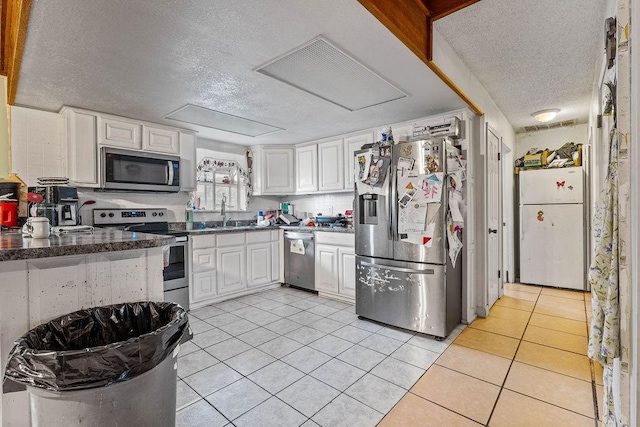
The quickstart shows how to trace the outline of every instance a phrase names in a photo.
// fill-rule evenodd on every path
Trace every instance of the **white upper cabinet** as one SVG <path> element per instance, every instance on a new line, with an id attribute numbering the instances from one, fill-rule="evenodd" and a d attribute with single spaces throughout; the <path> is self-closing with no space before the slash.
<path id="1" fill-rule="evenodd" d="M 81 187 L 99 187 L 99 176 L 98 157 L 96 141 L 96 115 L 79 110 L 65 109 L 62 112 L 65 122 L 67 175 L 73 185 Z"/>
<path id="2" fill-rule="evenodd" d="M 274 195 L 290 195 L 295 193 L 295 189 L 294 154 L 295 150 L 293 146 L 261 146 L 259 149 L 258 161 L 259 165 L 254 166 L 256 173 L 259 177 L 260 182 L 256 182 L 256 189 L 255 194 Z M 254 157 L 254 163 L 257 158 Z"/>
<path id="3" fill-rule="evenodd" d="M 180 155 L 179 140 L 179 132 L 174 129 L 148 126 L 143 124 L 142 131 L 142 149 L 147 151 Z"/>
<path id="4" fill-rule="evenodd" d="M 316 144 L 302 147 L 296 147 L 296 177 L 297 193 L 306 193 L 318 191 L 318 146 Z"/>
<path id="5" fill-rule="evenodd" d="M 318 144 L 318 165 L 319 179 L 318 190 L 323 191 L 344 190 L 344 156 L 343 139 L 338 139 Z"/>
<path id="6" fill-rule="evenodd" d="M 368 132 L 347 137 L 344 140 L 344 163 L 345 179 L 344 188 L 348 190 L 353 190 L 355 182 L 354 176 L 355 174 L 355 152 L 360 150 L 363 145 L 373 143 L 374 141 L 374 133 L 370 131 Z"/>
<path id="7" fill-rule="evenodd" d="M 196 170 L 197 168 L 196 141 L 196 137 L 195 133 L 181 132 L 179 134 L 180 142 L 179 146 L 180 150 L 180 187 L 182 191 L 195 191 L 197 186 L 196 180 L 197 176 Z"/>
<path id="8" fill-rule="evenodd" d="M 103 117 L 98 114 L 98 144 L 131 149 L 140 150 L 142 146 L 141 139 L 142 128 L 141 124 L 137 122 L 121 120 L 108 117 Z"/>

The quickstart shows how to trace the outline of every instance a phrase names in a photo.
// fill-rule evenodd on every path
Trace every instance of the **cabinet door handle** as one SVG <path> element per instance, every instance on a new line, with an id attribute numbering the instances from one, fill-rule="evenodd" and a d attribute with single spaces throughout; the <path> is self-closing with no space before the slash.
<path id="1" fill-rule="evenodd" d="M 498 230 L 497 229 L 493 229 L 489 228 L 489 230 L 488 230 L 490 234 L 497 234 Z"/>

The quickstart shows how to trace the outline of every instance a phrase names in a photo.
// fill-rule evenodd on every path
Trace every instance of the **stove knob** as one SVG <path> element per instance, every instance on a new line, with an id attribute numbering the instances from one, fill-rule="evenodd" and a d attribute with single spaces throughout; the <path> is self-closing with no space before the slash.
<path id="1" fill-rule="evenodd" d="M 155 217 L 159 214 L 157 212 L 153 212 L 152 215 L 154 217 Z"/>
<path id="2" fill-rule="evenodd" d="M 160 216 L 162 217 L 164 214 L 163 212 L 160 212 L 159 215 Z"/>
<path id="3" fill-rule="evenodd" d="M 114 213 L 110 213 L 107 215 L 111 218 L 115 217 L 114 216 Z"/>
<path id="4" fill-rule="evenodd" d="M 105 214 L 104 212 L 99 215 L 103 218 L 107 217 L 106 216 L 106 212 Z"/>

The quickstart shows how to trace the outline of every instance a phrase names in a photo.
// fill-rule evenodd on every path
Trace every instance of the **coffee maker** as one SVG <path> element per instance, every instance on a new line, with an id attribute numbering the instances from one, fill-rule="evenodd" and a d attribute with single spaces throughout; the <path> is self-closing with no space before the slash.
<path id="1" fill-rule="evenodd" d="M 40 194 L 44 197 L 41 203 L 29 203 L 29 216 L 46 216 L 49 220 L 51 226 L 72 226 L 79 225 L 78 206 L 78 197 L 77 188 L 64 186 L 38 186 L 28 188 L 28 193 L 35 193 Z"/>

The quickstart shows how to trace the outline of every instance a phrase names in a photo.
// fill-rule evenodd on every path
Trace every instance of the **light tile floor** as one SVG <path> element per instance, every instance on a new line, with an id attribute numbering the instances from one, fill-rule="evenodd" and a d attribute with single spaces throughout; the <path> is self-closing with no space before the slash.
<path id="1" fill-rule="evenodd" d="M 182 346 L 178 361 L 177 426 L 392 426 L 507 425 L 511 426 L 594 425 L 595 403 L 593 397 L 592 367 L 585 355 L 587 334 L 586 321 L 590 308 L 582 293 L 511 284 L 506 286 L 505 296 L 492 308 L 488 318 L 475 320 L 467 329 L 462 324 L 444 341 L 360 319 L 355 315 L 354 306 L 291 288 L 283 287 L 190 311 L 190 322 L 195 339 Z"/>

